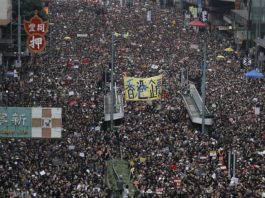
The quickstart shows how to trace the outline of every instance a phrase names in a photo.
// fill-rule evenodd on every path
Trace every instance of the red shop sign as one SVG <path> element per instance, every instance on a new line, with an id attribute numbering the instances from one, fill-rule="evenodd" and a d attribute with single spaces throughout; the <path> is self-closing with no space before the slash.
<path id="1" fill-rule="evenodd" d="M 24 20 L 24 28 L 27 34 L 29 35 L 34 34 L 45 35 L 48 31 L 48 21 L 44 21 L 36 14 L 29 20 L 31 21 L 28 21 Z"/>
<path id="2" fill-rule="evenodd" d="M 46 40 L 44 36 L 45 35 L 35 34 L 31 34 L 33 35 L 29 35 L 27 39 L 27 45 L 30 51 L 34 53 L 39 53 L 44 50 L 44 49 L 46 45 Z"/>

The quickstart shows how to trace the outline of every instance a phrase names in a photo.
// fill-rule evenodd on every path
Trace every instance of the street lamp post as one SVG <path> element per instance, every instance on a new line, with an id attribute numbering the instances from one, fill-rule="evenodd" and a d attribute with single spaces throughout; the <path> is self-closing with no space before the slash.
<path id="1" fill-rule="evenodd" d="M 231 152 L 229 149 L 228 154 L 228 178 L 231 179 Z"/>
<path id="2" fill-rule="evenodd" d="M 206 79 L 206 70 L 207 62 L 206 64 L 207 54 L 207 36 L 205 32 L 204 42 L 203 53 L 203 58 L 202 79 L 202 83 L 201 87 L 202 91 L 202 133 L 206 132 L 205 131 L 205 113 L 206 109 L 205 105 L 206 95 L 205 83 Z M 207 24 L 202 22 L 198 20 L 191 21 L 189 25 L 194 27 L 201 28 L 202 28 L 206 29 L 207 25 Z"/>
<path id="3" fill-rule="evenodd" d="M 250 30 L 251 32 L 251 14 L 252 4 L 252 0 L 249 0 L 248 7 L 248 13 L 247 28 L 247 36 L 246 49 L 246 53 L 248 53 L 250 45 L 251 34 Z"/>
<path id="4" fill-rule="evenodd" d="M 20 0 L 18 0 L 18 64 L 20 68 L 21 64 L 21 15 L 20 11 L 21 11 L 20 7 L 21 3 Z"/>
<path id="5" fill-rule="evenodd" d="M 8 100 L 9 92 L 10 91 L 6 90 L 6 106 L 8 106 L 8 102 L 9 98 Z"/>
<path id="6" fill-rule="evenodd" d="M 206 92 L 205 84 L 206 78 L 206 69 L 207 65 L 206 61 L 207 47 L 207 36 L 205 35 L 204 47 L 203 52 L 203 66 L 202 87 L 202 104 L 203 102 L 202 107 L 203 105 L 202 114 L 202 131 L 204 134 L 205 130 L 205 108 Z"/>
<path id="7" fill-rule="evenodd" d="M 116 85 L 114 89 L 114 73 L 115 51 L 115 37 L 122 36 L 120 37 L 127 38 L 129 34 L 128 31 L 125 35 L 124 33 L 122 34 L 116 32 L 112 32 L 112 40 L 111 55 L 112 53 L 111 62 L 111 83 L 110 87 L 111 101 L 111 108 L 110 117 L 111 127 L 111 131 L 113 131 L 114 127 L 114 110 L 116 102 L 115 97 L 115 90 L 117 90 Z"/>
<path id="8" fill-rule="evenodd" d="M 111 131 L 113 131 L 114 117 L 114 93 L 115 95 L 114 88 L 114 60 L 115 56 L 114 51 L 115 53 L 114 44 L 114 38 L 115 36 L 113 32 L 112 33 L 112 44 L 111 51 L 112 55 L 111 60 L 111 83 L 110 87 L 111 99 L 111 106 L 110 119 Z"/>

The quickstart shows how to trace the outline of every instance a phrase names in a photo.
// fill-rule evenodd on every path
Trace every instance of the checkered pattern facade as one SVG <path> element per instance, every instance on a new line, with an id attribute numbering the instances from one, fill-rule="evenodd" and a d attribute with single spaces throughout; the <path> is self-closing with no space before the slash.
<path id="1" fill-rule="evenodd" d="M 61 138 L 62 134 L 62 116 L 61 118 L 62 113 L 62 109 L 60 108 L 44 108 L 40 107 L 38 108 L 32 108 L 32 138 Z"/>

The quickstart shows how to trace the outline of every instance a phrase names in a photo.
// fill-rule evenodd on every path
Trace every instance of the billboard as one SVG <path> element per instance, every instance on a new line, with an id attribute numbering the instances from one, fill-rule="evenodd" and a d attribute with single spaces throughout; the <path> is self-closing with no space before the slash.
<path id="1" fill-rule="evenodd" d="M 10 23 L 12 19 L 12 1 L 10 0 L 1 0 L 0 13 L 0 25 L 6 25 Z"/>
<path id="2" fill-rule="evenodd" d="M 0 107 L 0 137 L 5 137 L 5 138 L 9 137 L 16 138 L 61 138 L 62 126 L 62 117 L 61 119 L 62 109 L 60 108 L 50 108 L 34 107 L 30 108 L 24 107 Z"/>

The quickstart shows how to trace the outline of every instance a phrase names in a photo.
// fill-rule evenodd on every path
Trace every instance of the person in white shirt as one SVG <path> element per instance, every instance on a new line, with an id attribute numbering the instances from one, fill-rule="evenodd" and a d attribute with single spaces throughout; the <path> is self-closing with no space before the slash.
<path id="1" fill-rule="evenodd" d="M 122 198 L 128 198 L 129 192 L 129 186 L 127 185 L 125 185 L 124 190 L 123 188 Z"/>

